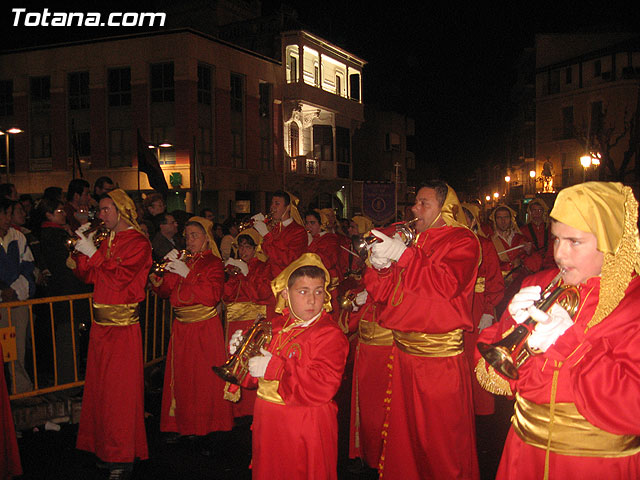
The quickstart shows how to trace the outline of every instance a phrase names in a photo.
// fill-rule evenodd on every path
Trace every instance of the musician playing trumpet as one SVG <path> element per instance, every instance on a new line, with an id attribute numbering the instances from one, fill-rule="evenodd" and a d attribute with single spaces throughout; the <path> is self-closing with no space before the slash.
<path id="1" fill-rule="evenodd" d="M 558 274 L 558 269 L 546 270 L 525 279 L 522 289 L 514 296 L 500 322 L 482 332 L 480 340 L 491 343 L 501 339 L 517 325 L 531 318 L 538 323 L 528 338 L 528 347 L 539 353 L 526 360 L 518 369 L 517 380 L 510 380 L 498 373 L 478 356 L 476 371 L 480 383 L 495 394 L 516 395 L 515 411 L 497 475 L 497 479 L 621 479 L 640 478 L 640 420 L 637 414 L 640 396 L 640 278 L 640 242 L 637 226 L 637 202 L 630 188 L 619 183 L 589 182 L 561 190 L 551 211 L 554 257 L 562 275 L 557 285 L 575 285 L 581 295 L 574 319 L 556 302 L 545 312 L 537 308 L 542 289 Z"/>
<path id="2" fill-rule="evenodd" d="M 263 239 L 253 227 L 242 231 L 235 241 L 239 259 L 229 258 L 226 263 L 226 269 L 231 272 L 224 285 L 223 300 L 225 304 L 226 312 L 225 345 L 229 342 L 231 334 L 238 330 L 245 331 L 252 325 L 258 316 L 267 316 L 267 305 L 271 305 L 272 312 L 275 302 L 271 291 L 268 266 L 262 259 L 264 255 L 257 255 L 257 249 Z M 234 417 L 253 415 L 253 408 L 256 396 L 255 390 L 240 389 L 235 385 L 226 384 L 225 389 L 225 398 L 233 402 L 233 409 Z"/>
<path id="3" fill-rule="evenodd" d="M 191 434 L 200 438 L 200 452 L 205 455 L 211 455 L 211 447 L 206 435 L 215 431 L 229 431 L 233 426 L 231 404 L 223 399 L 224 382 L 211 372 L 211 365 L 223 364 L 226 359 L 222 328 L 216 307 L 222 296 L 224 277 L 223 265 L 212 234 L 212 222 L 201 217 L 192 217 L 185 226 L 186 243 L 187 249 L 192 255 L 184 261 L 175 250 L 168 253 L 169 264 L 165 267 L 167 271 L 162 278 L 151 273 L 150 281 L 160 296 L 169 297 L 175 314 L 167 356 L 163 392 L 160 426 L 161 431 L 186 436 Z M 176 435 L 169 435 L 166 439 L 170 442 L 176 440 Z"/>

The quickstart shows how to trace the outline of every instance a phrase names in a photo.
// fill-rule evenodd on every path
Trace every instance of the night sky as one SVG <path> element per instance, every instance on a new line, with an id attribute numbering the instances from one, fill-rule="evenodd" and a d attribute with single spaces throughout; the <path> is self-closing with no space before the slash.
<path id="1" fill-rule="evenodd" d="M 554 2 L 550 8 L 541 2 L 506 2 L 410 1 L 374 2 L 326 0 L 322 2 L 263 0 L 263 13 L 269 13 L 285 2 L 297 9 L 301 23 L 308 29 L 368 61 L 363 76 L 363 97 L 366 103 L 377 103 L 382 109 L 399 111 L 415 118 L 418 154 L 418 163 L 437 165 L 443 177 L 455 186 L 462 167 L 469 171 L 475 165 L 504 160 L 503 148 L 500 141 L 506 131 L 511 109 L 509 93 L 515 78 L 514 65 L 523 48 L 534 46 L 534 33 L 640 31 L 640 15 L 633 10 L 619 9 L 610 2 Z M 46 7 L 51 11 L 117 11 L 121 7 L 138 11 L 164 11 L 168 1 L 113 2 L 78 2 L 72 7 L 65 3 L 36 1 L 3 4 L 3 49 L 25 45 L 44 38 L 71 40 L 83 34 L 73 29 L 59 30 L 37 26 L 30 29 L 12 27 L 11 8 L 25 3 L 31 12 Z"/>

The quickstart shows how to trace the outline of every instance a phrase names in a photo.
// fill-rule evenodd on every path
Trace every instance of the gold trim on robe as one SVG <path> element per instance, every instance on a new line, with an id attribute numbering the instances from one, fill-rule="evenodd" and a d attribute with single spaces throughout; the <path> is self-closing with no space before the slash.
<path id="1" fill-rule="evenodd" d="M 629 456 L 640 452 L 640 437 L 633 435 L 619 435 L 604 431 L 593 425 L 580 414 L 574 403 L 555 403 L 554 408 L 553 426 L 550 425 L 550 404 L 537 404 L 522 397 L 516 393 L 516 401 L 512 423 L 515 431 L 524 442 L 530 445 L 562 455 L 593 457 L 605 457 L 612 458 Z M 553 433 L 549 442 L 549 435 L 551 428 Z"/>
<path id="2" fill-rule="evenodd" d="M 189 305 L 191 306 L 174 307 L 175 320 L 184 323 L 193 323 L 203 321 L 213 317 L 218 314 L 215 306 L 206 306 L 201 304 Z"/>
<path id="3" fill-rule="evenodd" d="M 137 324 L 139 321 L 139 303 L 125 304 L 101 304 L 93 302 L 94 323 L 105 326 L 127 326 Z"/>
<path id="4" fill-rule="evenodd" d="M 266 305 L 262 305 L 249 302 L 230 302 L 225 305 L 226 309 L 226 316 L 227 322 L 240 321 L 256 320 L 260 314 L 266 316 Z"/>
<path id="5" fill-rule="evenodd" d="M 449 332 L 438 334 L 431 334 L 419 332 L 403 332 L 395 330 L 393 332 L 394 341 L 397 347 L 402 351 L 408 354 L 427 357 L 448 357 L 458 355 L 464 353 L 463 334 L 463 329 L 456 329 Z"/>
<path id="6" fill-rule="evenodd" d="M 393 345 L 393 331 L 380 326 L 379 323 L 361 320 L 359 323 L 359 341 L 364 344 L 375 346 L 388 346 Z"/>
<path id="7" fill-rule="evenodd" d="M 474 289 L 475 293 L 484 293 L 485 289 L 485 277 L 481 277 L 479 276 L 476 281 Z"/>

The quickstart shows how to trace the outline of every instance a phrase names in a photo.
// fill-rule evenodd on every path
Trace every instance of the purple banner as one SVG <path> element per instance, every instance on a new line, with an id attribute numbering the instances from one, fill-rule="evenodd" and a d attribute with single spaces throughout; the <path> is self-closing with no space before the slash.
<path id="1" fill-rule="evenodd" d="M 391 183 L 371 183 L 365 182 L 363 185 L 363 214 L 371 219 L 376 223 L 383 223 L 387 221 L 393 220 L 395 205 L 395 184 Z"/>

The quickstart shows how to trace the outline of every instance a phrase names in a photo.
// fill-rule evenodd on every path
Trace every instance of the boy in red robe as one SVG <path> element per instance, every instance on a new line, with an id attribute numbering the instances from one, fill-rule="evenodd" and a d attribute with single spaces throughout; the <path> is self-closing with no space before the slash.
<path id="1" fill-rule="evenodd" d="M 330 275 L 316 254 L 306 253 L 283 270 L 272 283 L 272 289 L 277 299 L 276 312 L 282 313 L 272 318 L 272 340 L 262 352 L 249 360 L 249 373 L 258 383 L 258 392 L 254 410 L 252 460 L 253 479 L 337 479 L 337 407 L 333 399 L 340 385 L 348 351 L 348 341 L 329 313 L 330 308 L 330 296 L 327 291 Z"/>

